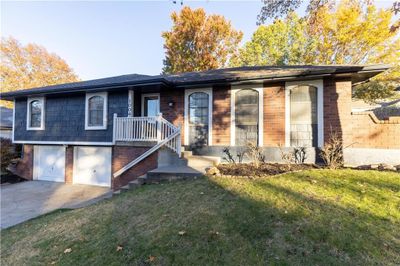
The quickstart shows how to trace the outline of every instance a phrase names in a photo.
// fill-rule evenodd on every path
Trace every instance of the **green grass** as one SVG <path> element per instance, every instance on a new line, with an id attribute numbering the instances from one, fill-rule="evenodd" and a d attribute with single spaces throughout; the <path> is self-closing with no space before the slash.
<path id="1" fill-rule="evenodd" d="M 1 236 L 1 265 L 36 265 L 40 264 L 73 265 L 223 265 L 370 265 L 374 264 L 393 265 L 400 263 L 400 174 L 387 172 L 344 170 L 310 170 L 261 179 L 229 178 L 203 178 L 195 180 L 145 186 L 83 209 L 55 212 L 2 231 Z M 123 250 L 117 251 L 117 246 L 121 246 Z M 70 247 L 71 252 L 63 253 Z"/>

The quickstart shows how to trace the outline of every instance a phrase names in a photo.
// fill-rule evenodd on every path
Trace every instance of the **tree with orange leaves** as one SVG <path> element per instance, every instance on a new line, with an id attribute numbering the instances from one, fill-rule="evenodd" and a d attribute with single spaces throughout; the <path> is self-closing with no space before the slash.
<path id="1" fill-rule="evenodd" d="M 165 73 L 174 73 L 196 71 L 201 71 L 225 67 L 232 56 L 237 52 L 238 46 L 243 36 L 242 31 L 236 31 L 224 17 L 219 15 L 207 15 L 202 8 L 193 10 L 188 7 L 184 7 L 179 14 L 175 12 L 172 13 L 171 18 L 173 22 L 172 30 L 162 33 L 162 36 L 165 40 L 164 47 L 166 54 L 163 71 Z"/>
<path id="2" fill-rule="evenodd" d="M 14 38 L 11 37 L 7 38 L 3 38 L 0 45 L 1 51 L 0 80 L 1 92 L 5 92 L 44 86 L 70 82 L 79 81 L 78 77 L 67 63 L 57 55 L 53 53 L 49 53 L 44 47 L 34 44 L 28 44 L 24 46 Z M 9 102 L 1 101 L 1 105 L 10 107 L 13 105 Z"/>

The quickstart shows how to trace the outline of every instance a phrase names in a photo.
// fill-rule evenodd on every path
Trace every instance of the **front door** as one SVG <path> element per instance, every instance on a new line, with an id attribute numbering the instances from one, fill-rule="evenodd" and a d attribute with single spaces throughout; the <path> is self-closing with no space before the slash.
<path id="1" fill-rule="evenodd" d="M 158 115 L 160 111 L 159 102 L 159 94 L 143 94 L 142 97 L 142 116 L 156 116 Z"/>
<path id="2" fill-rule="evenodd" d="M 195 91 L 193 92 L 189 92 L 187 96 L 187 107 L 188 119 L 187 123 L 188 129 L 188 144 L 193 147 L 199 147 L 209 145 L 210 117 L 210 99 L 211 95 L 204 91 Z"/>

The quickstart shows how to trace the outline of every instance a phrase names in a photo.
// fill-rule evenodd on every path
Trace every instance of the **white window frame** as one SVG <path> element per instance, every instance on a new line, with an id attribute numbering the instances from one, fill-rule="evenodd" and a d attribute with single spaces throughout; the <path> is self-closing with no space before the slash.
<path id="1" fill-rule="evenodd" d="M 318 132 L 317 137 L 318 138 L 317 143 L 317 147 L 323 147 L 324 143 L 324 131 L 323 110 L 323 79 L 318 80 L 310 80 L 287 82 L 285 84 L 285 147 L 291 147 L 290 138 L 290 122 L 291 124 L 290 117 L 290 90 L 298 86 L 305 85 L 312 86 L 317 88 L 317 128 Z"/>
<path id="2" fill-rule="evenodd" d="M 235 128 L 236 124 L 235 119 L 235 101 L 236 93 L 241 90 L 246 89 L 250 89 L 254 90 L 258 92 L 259 101 L 258 104 L 259 108 L 258 115 L 259 124 L 258 133 L 258 146 L 261 147 L 263 146 L 263 137 L 264 127 L 263 123 L 264 111 L 264 104 L 263 106 L 264 98 L 264 88 L 262 84 L 258 85 L 233 85 L 231 91 L 231 136 L 230 143 L 231 141 L 231 146 L 236 146 L 236 137 L 235 139 L 236 132 Z"/>
<path id="3" fill-rule="evenodd" d="M 200 88 L 196 89 L 187 89 L 185 90 L 184 109 L 184 143 L 185 145 L 189 145 L 189 98 L 190 94 L 197 92 L 202 92 L 208 94 L 209 98 L 209 105 L 208 124 L 209 122 L 208 129 L 208 142 L 207 146 L 212 146 L 212 133 L 213 123 L 212 119 L 213 109 L 213 89 L 211 88 Z"/>
<path id="4" fill-rule="evenodd" d="M 85 130 L 106 130 L 107 128 L 107 123 L 108 103 L 108 93 L 106 92 L 99 92 L 95 93 L 86 93 L 85 102 Z M 94 96 L 98 96 L 102 97 L 104 101 L 103 116 L 103 125 L 101 126 L 89 126 L 89 107 L 88 100 Z"/>
<path id="5" fill-rule="evenodd" d="M 145 97 L 154 97 L 154 96 L 158 98 L 158 110 L 157 112 L 159 115 L 160 111 L 160 93 L 145 93 L 147 94 L 142 94 L 141 97 L 141 116 L 144 117 L 144 101 Z"/>
<path id="6" fill-rule="evenodd" d="M 33 97 L 27 99 L 27 117 L 26 122 L 27 120 L 26 129 L 29 130 L 44 130 L 45 128 L 45 98 L 43 97 Z M 33 101 L 37 101 L 41 102 L 42 106 L 41 115 L 41 123 L 40 127 L 32 127 L 31 124 L 31 110 L 30 105 Z M 15 105 L 14 108 L 15 110 Z M 13 126 L 14 128 L 14 123 Z"/>

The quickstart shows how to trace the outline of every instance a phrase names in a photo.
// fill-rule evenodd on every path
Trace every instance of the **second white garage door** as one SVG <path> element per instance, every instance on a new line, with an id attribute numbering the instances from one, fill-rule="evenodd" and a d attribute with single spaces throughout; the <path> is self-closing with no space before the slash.
<path id="1" fill-rule="evenodd" d="M 105 147 L 74 147 L 74 160 L 73 179 L 73 183 L 78 184 L 82 184 L 102 186 L 111 187 L 111 148 Z"/>

